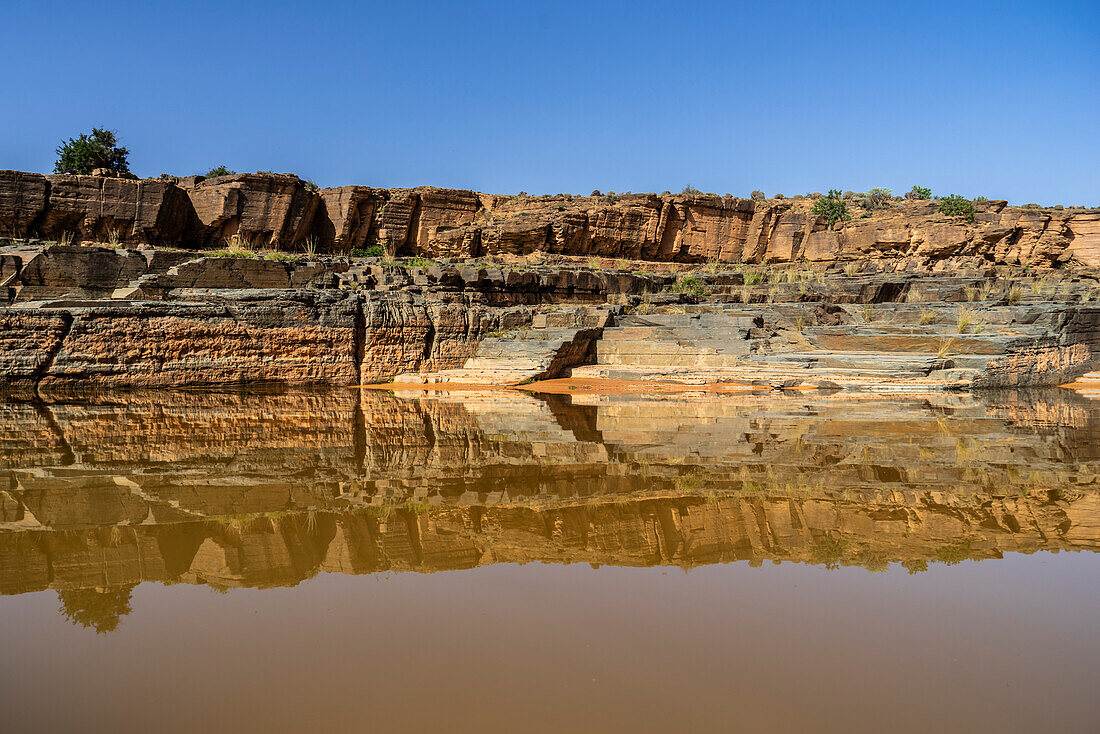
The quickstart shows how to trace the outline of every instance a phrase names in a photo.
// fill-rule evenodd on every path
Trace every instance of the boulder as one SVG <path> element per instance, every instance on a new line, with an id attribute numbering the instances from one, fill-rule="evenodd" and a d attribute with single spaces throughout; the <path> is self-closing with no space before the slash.
<path id="1" fill-rule="evenodd" d="M 1 170 L 0 175 L 0 236 L 23 237 L 34 230 L 46 212 L 49 190 L 49 183 L 46 177 L 41 174 L 7 170 Z"/>
<path id="2" fill-rule="evenodd" d="M 364 186 L 353 185 L 319 190 L 321 202 L 317 217 L 318 235 L 324 250 L 330 252 L 349 252 L 353 249 L 365 247 L 370 233 L 376 210 L 385 200 L 375 189 Z"/>
<path id="3" fill-rule="evenodd" d="M 122 243 L 166 244 L 177 245 L 192 242 L 197 234 L 196 221 L 185 192 L 171 182 L 151 179 L 141 180 L 63 174 L 46 176 L 49 183 L 48 206 L 41 230 L 43 236 L 53 239 L 62 239 L 69 233 L 77 239 L 104 242 L 113 240 Z"/>
<path id="4" fill-rule="evenodd" d="M 234 238 L 248 246 L 271 248 L 289 248 L 302 244 L 313 232 L 314 217 L 321 200 L 320 194 L 308 189 L 300 178 L 291 174 L 235 174 L 200 181 L 185 191 L 203 228 L 202 239 L 207 245 L 222 247 Z"/>

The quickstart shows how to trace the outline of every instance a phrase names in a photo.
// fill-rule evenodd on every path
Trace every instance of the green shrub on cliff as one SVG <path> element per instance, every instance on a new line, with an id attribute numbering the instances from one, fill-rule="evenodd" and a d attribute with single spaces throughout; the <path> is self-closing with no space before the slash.
<path id="1" fill-rule="evenodd" d="M 812 212 L 819 216 L 825 217 L 831 227 L 837 221 L 848 221 L 852 219 L 849 213 L 841 191 L 832 188 L 827 195 L 817 200 L 814 205 Z"/>
<path id="2" fill-rule="evenodd" d="M 207 173 L 203 174 L 205 178 L 212 178 L 229 175 L 234 175 L 236 172 L 223 165 L 219 165 L 211 169 Z"/>
<path id="3" fill-rule="evenodd" d="M 910 191 L 905 194 L 905 198 L 911 200 L 927 200 L 932 198 L 932 193 L 930 188 L 914 185 Z"/>
<path id="4" fill-rule="evenodd" d="M 350 253 L 354 257 L 382 257 L 385 255 L 385 251 L 382 245 L 378 244 L 374 244 L 364 248 L 353 248 Z"/>
<path id="5" fill-rule="evenodd" d="M 673 287 L 673 292 L 699 296 L 706 295 L 707 291 L 702 282 L 696 276 L 687 275 L 679 278 Z"/>
<path id="6" fill-rule="evenodd" d="M 71 138 L 63 142 L 56 150 L 58 157 L 54 169 L 54 173 L 91 174 L 95 169 L 104 168 L 121 173 L 128 173 L 128 150 L 124 147 L 119 146 L 115 132 L 94 127 L 91 134 L 82 134 L 77 138 Z"/>
<path id="7" fill-rule="evenodd" d="M 974 220 L 975 208 L 972 201 L 956 194 L 953 194 L 940 200 L 939 209 L 940 213 L 950 216 L 957 216 L 962 217 L 970 221 Z"/>
<path id="8" fill-rule="evenodd" d="M 888 208 L 893 198 L 892 190 L 879 187 L 872 188 L 861 198 L 860 203 L 867 212 Z"/>

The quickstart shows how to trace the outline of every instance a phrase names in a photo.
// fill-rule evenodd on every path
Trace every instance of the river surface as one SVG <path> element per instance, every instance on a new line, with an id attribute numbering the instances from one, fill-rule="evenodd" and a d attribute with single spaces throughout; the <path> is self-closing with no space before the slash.
<path id="1" fill-rule="evenodd" d="M 584 395 L 539 397 L 509 390 L 436 394 L 327 390 L 271 392 L 139 392 L 67 399 L 0 398 L 0 730 L 16 732 L 350 731 L 1097 732 L 1100 727 L 1100 403 L 1067 393 L 877 397 L 848 395 Z"/>

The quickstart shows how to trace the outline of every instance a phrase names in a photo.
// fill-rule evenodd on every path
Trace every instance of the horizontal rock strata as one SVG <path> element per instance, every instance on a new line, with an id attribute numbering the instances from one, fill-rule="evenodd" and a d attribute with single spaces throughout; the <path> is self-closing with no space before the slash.
<path id="1" fill-rule="evenodd" d="M 1100 368 L 1100 286 L 1086 273 L 1051 270 L 1037 277 L 1016 269 L 1006 276 L 994 267 L 955 273 L 896 272 L 868 265 L 865 274 L 848 269 L 744 271 L 712 267 L 679 275 L 561 266 L 395 263 L 349 258 L 204 257 L 183 251 L 51 246 L 12 248 L 2 254 L 0 362 L 0 383 L 44 390 L 259 383 L 342 385 L 382 381 L 516 384 L 564 375 L 701 384 L 719 382 L 766 388 L 846 388 L 899 391 L 1058 385 Z"/>
<path id="2" fill-rule="evenodd" d="M 1100 214 L 1097 210 L 1007 207 L 1005 201 L 977 201 L 973 221 L 940 215 L 936 201 L 904 201 L 833 226 L 812 212 L 813 198 L 753 200 L 710 195 L 506 196 L 440 188 L 390 189 L 350 186 L 316 190 L 291 174 L 238 174 L 210 179 L 142 180 L 0 171 L 0 234 L 15 237 L 37 236 L 45 239 L 207 247 L 244 246 L 338 252 L 375 246 L 397 256 L 464 257 L 535 252 L 657 261 L 737 263 L 827 262 L 841 260 L 911 261 L 926 266 L 957 261 L 1048 266 L 1068 262 L 1100 267 Z"/>

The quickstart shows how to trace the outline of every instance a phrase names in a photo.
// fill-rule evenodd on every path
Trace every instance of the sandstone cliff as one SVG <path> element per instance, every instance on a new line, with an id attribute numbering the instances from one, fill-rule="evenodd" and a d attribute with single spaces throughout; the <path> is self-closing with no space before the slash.
<path id="1" fill-rule="evenodd" d="M 44 175 L 0 170 L 0 233 L 14 237 L 37 236 L 51 240 L 103 241 L 216 248 L 238 242 L 254 247 L 344 252 L 376 244 L 392 254 L 474 258 L 488 255 L 538 252 L 676 262 L 763 263 L 870 260 L 911 262 L 923 266 L 955 261 L 1049 266 L 1066 262 L 1100 267 L 1100 211 L 1009 207 L 1002 201 L 977 201 L 974 221 L 940 215 L 934 201 L 905 201 L 834 226 L 812 213 L 812 198 L 754 200 L 730 197 L 641 194 L 620 196 L 502 196 L 428 187 L 391 190 L 349 186 L 312 191 L 296 176 L 285 174 L 239 174 L 207 180 L 197 176 L 177 181 Z"/>

